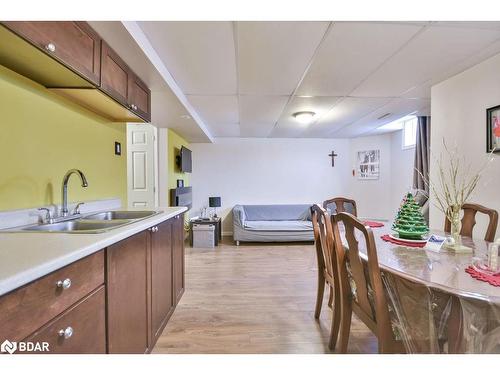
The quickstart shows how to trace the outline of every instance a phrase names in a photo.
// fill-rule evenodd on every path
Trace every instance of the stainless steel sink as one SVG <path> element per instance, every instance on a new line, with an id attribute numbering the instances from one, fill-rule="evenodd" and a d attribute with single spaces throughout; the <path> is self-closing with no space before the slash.
<path id="1" fill-rule="evenodd" d="M 62 218 L 56 219 L 58 221 L 54 223 L 36 224 L 27 226 L 1 230 L 1 232 L 17 232 L 62 233 L 101 233 L 129 224 L 133 223 L 160 213 L 156 211 L 122 211 L 116 210 L 114 211 L 106 211 L 82 216 L 78 215 L 66 219 Z"/>
<path id="2" fill-rule="evenodd" d="M 107 212 L 102 212 L 85 216 L 80 219 L 85 220 L 98 220 L 102 221 L 119 220 L 130 220 L 143 219 L 157 214 L 159 212 L 153 211 L 105 211 Z"/>
<path id="3" fill-rule="evenodd" d="M 26 227 L 20 229 L 23 231 L 50 232 L 60 232 L 64 233 L 68 232 L 77 233 L 99 233 L 125 225 L 131 222 L 131 220 L 89 221 L 91 220 L 70 220 L 52 224 L 43 224 Z"/>

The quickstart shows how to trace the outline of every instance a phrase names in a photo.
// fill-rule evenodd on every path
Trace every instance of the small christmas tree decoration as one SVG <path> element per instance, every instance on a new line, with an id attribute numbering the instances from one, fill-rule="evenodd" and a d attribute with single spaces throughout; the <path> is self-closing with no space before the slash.
<path id="1" fill-rule="evenodd" d="M 394 221 L 392 228 L 395 232 L 397 232 L 400 238 L 405 239 L 410 239 L 419 240 L 430 232 L 425 219 L 422 214 L 420 206 L 416 202 L 412 194 L 411 193 L 407 193 L 402 202 Z"/>

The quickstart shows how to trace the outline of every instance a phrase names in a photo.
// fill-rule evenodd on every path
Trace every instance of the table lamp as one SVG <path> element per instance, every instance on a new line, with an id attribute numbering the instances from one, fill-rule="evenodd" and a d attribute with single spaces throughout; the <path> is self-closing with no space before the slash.
<path id="1" fill-rule="evenodd" d="M 217 215 L 216 210 L 217 207 L 221 207 L 221 197 L 209 197 L 209 207 L 213 207 L 214 209 L 214 216 L 216 219 Z"/>

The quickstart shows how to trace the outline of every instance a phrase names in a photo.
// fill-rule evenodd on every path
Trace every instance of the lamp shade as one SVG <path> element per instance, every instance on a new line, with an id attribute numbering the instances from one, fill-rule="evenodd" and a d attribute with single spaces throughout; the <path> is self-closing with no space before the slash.
<path id="1" fill-rule="evenodd" d="M 209 207 L 221 207 L 221 197 L 209 197 Z"/>

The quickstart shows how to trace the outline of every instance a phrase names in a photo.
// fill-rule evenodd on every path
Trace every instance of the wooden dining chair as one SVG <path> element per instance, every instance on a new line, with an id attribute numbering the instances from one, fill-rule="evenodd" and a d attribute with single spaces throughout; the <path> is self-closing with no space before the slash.
<path id="1" fill-rule="evenodd" d="M 478 204 L 469 203 L 465 203 L 462 208 L 463 212 L 462 225 L 460 234 L 463 236 L 472 237 L 474 227 L 476 223 L 475 217 L 478 212 L 489 216 L 489 222 L 484 239 L 489 242 L 494 242 L 498 223 L 498 213 L 496 210 L 488 208 Z M 446 217 L 444 231 L 450 234 L 451 230 L 451 225 L 450 221 Z"/>
<path id="2" fill-rule="evenodd" d="M 356 202 L 352 199 L 341 197 L 336 197 L 323 201 L 323 208 L 328 211 L 331 207 L 330 214 L 334 214 L 342 212 L 346 212 L 350 213 L 355 216 L 357 216 L 357 209 Z"/>
<path id="3" fill-rule="evenodd" d="M 378 261 L 376 247 L 373 232 L 354 216 L 348 213 L 340 213 L 332 217 L 332 226 L 338 265 L 340 285 L 341 315 L 339 351 L 346 354 L 349 340 L 352 312 L 377 336 L 379 353 L 404 353 L 405 351 L 402 341 L 397 341 L 393 334 L 388 305 Z M 366 262 L 361 259 L 358 241 L 362 241 L 366 247 L 367 258 Z M 343 244 L 340 236 L 339 223 L 343 223 L 347 248 Z M 362 235 L 356 237 L 356 231 Z"/>
<path id="4" fill-rule="evenodd" d="M 311 206 L 311 212 L 314 234 L 318 268 L 318 281 L 317 296 L 315 310 L 315 319 L 319 319 L 323 302 L 325 284 L 329 286 L 330 290 L 330 299 L 328 304 L 332 307 L 333 313 L 329 343 L 330 350 L 335 350 L 340 324 L 340 290 L 338 276 L 338 270 L 336 260 L 337 258 L 334 252 L 334 245 L 333 232 L 330 217 L 326 210 L 317 204 Z"/>

